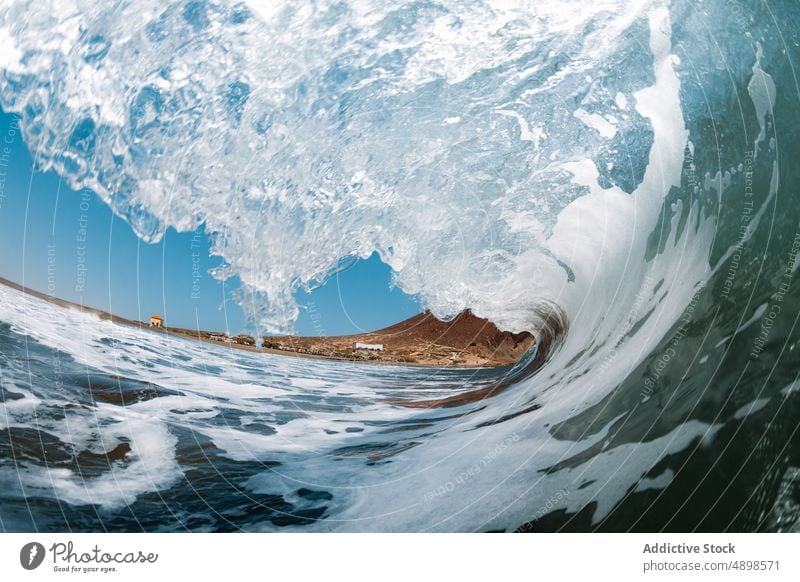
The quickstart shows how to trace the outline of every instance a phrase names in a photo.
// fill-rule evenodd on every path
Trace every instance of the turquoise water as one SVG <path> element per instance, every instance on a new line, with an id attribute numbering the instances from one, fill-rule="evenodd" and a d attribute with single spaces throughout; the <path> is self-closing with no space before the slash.
<path id="1" fill-rule="evenodd" d="M 214 275 L 241 278 L 241 301 L 257 331 L 288 330 L 297 312 L 291 293 L 331 275 L 344 261 L 376 252 L 393 270 L 396 284 L 443 318 L 468 307 L 508 329 L 536 332 L 543 348 L 518 368 L 491 372 L 367 367 L 239 353 L 119 327 L 0 289 L 3 399 L 0 415 L 0 519 L 5 530 L 333 530 L 380 531 L 796 530 L 799 516 L 797 339 L 800 221 L 794 160 L 798 142 L 797 8 L 793 3 L 729 2 L 548 3 L 418 2 L 271 5 L 272 9 L 204 2 L 80 5 L 76 21 L 55 4 L 10 2 L 0 7 L 0 100 L 5 111 L 19 113 L 27 145 L 75 187 L 90 187 L 149 241 L 167 229 L 205 228 L 226 266 Z M 135 9 L 141 28 L 120 27 Z"/>

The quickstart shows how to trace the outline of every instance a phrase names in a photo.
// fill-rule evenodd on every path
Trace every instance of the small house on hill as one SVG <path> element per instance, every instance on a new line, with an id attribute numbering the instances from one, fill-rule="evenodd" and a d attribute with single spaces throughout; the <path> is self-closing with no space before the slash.
<path id="1" fill-rule="evenodd" d="M 359 342 L 354 342 L 352 348 L 355 352 L 361 351 L 382 352 L 383 350 L 383 344 L 371 344 Z"/>
<path id="2" fill-rule="evenodd" d="M 164 318 L 159 315 L 152 315 L 150 319 L 149 327 L 158 327 L 160 328 L 163 327 Z"/>

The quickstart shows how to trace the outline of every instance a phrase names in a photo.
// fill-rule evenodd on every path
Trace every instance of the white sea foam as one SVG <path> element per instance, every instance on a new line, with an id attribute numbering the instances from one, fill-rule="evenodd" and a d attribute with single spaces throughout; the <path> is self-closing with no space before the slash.
<path id="1" fill-rule="evenodd" d="M 712 441 L 724 419 L 689 420 L 670 405 L 684 388 L 641 395 L 626 382 L 646 368 L 704 290 L 704 283 L 739 250 L 739 237 L 709 266 L 718 203 L 741 177 L 744 166 L 703 167 L 710 143 L 694 123 L 691 143 L 683 111 L 693 111 L 691 82 L 682 88 L 668 12 L 662 2 L 341 2 L 162 3 L 17 2 L 0 5 L 0 100 L 6 110 L 22 113 L 26 142 L 74 186 L 90 186 L 147 240 L 156 240 L 169 225 L 183 231 L 203 224 L 225 264 L 215 274 L 242 279 L 244 304 L 265 330 L 287 329 L 297 314 L 291 291 L 315 284 L 354 257 L 377 253 L 394 270 L 397 284 L 444 317 L 467 307 L 509 329 L 530 329 L 535 306 L 548 299 L 566 311 L 571 331 L 540 373 L 480 402 L 445 408 L 420 408 L 418 402 L 460 394 L 483 385 L 480 372 L 463 372 L 452 378 L 440 371 L 356 366 L 247 353 L 111 324 L 0 288 L 0 319 L 35 343 L 67 355 L 88 372 L 162 388 L 167 394 L 130 404 L 67 408 L 80 394 L 31 377 L 24 359 L 2 362 L 3 388 L 16 396 L 0 402 L 0 428 L 32 428 L 59 436 L 67 446 L 100 454 L 125 441 L 132 447 L 127 461 L 83 483 L 72 470 L 26 462 L 0 475 L 10 496 L 36 495 L 116 510 L 149 492 L 166 490 L 182 479 L 177 436 L 191 433 L 209 440 L 223 461 L 252 467 L 238 487 L 300 503 L 299 487 L 323 489 L 332 495 L 324 521 L 295 526 L 304 529 L 423 530 L 510 529 L 548 510 L 580 511 L 595 502 L 591 523 L 606 517 L 625 492 L 663 488 L 675 473 L 652 471 L 665 456 Z M 764 170 L 778 143 L 768 133 L 778 91 L 767 70 L 776 62 L 759 48 L 740 68 L 760 132 L 750 137 Z M 718 349 L 765 313 L 761 298 L 731 326 L 713 330 L 698 353 L 701 377 L 717 366 Z M 740 244 L 748 243 L 777 197 L 780 174 L 775 161 L 766 198 L 754 212 Z M 731 414 L 743 420 L 772 402 L 761 394 Z M 48 407 L 65 407 L 64 416 L 31 420 Z M 707 177 L 688 189 L 680 182 L 696 172 Z M 274 523 L 254 517 L 251 529 L 274 529 Z M 658 436 L 626 428 L 648 424 Z"/>
<path id="2" fill-rule="evenodd" d="M 451 316 L 467 307 L 511 330 L 530 329 L 532 310 L 543 297 L 558 297 L 566 284 L 565 269 L 580 270 L 568 260 L 585 230 L 612 229 L 627 241 L 633 225 L 620 219 L 569 225 L 575 232 L 565 233 L 560 212 L 587 192 L 588 185 L 573 181 L 568 168 L 600 156 L 626 158 L 608 144 L 626 122 L 614 118 L 621 93 L 637 95 L 644 82 L 634 67 L 598 83 L 594 64 L 631 49 L 630 35 L 647 35 L 644 18 L 658 2 L 649 0 L 592 2 L 369 2 L 357 0 L 342 3 L 280 2 L 237 4 L 209 1 L 169 4 L 153 1 L 105 5 L 83 0 L 49 2 L 17 0 L 0 5 L 0 22 L 16 24 L 0 28 L 0 99 L 5 109 L 21 113 L 24 136 L 44 168 L 55 167 L 74 187 L 91 187 L 146 240 L 157 240 L 168 226 L 185 231 L 202 224 L 213 240 L 212 251 L 225 263 L 213 272 L 221 278 L 236 274 L 242 281 L 241 305 L 266 330 L 288 330 L 299 313 L 291 293 L 299 287 L 313 287 L 349 260 L 376 252 L 394 271 L 396 284 L 441 316 Z M 581 260 L 608 261 L 586 249 Z M 563 231 L 546 243 L 557 221 Z M 659 69 L 672 66 L 659 52 Z M 661 198 L 664 188 L 645 187 Z M 590 280 L 570 282 L 585 290 Z M 568 102 L 585 104 L 565 111 Z"/>
<path id="3" fill-rule="evenodd" d="M 112 131 L 124 159 L 120 171 L 137 177 L 125 200 L 146 206 L 146 215 L 129 216 L 141 233 L 155 236 L 167 224 L 187 226 L 201 217 L 219 235 L 217 248 L 248 287 L 274 300 L 265 321 L 276 326 L 293 318 L 288 282 L 326 274 L 340 257 L 377 251 L 396 271 L 399 284 L 446 315 L 467 305 L 513 329 L 529 327 L 529 309 L 545 296 L 565 308 L 573 325 L 563 346 L 540 373 L 483 402 L 436 410 L 404 406 L 409 401 L 453 396 L 481 384 L 477 372 L 449 384 L 440 371 L 359 366 L 246 353 L 113 324 L 72 310 L 59 317 L 54 306 L 0 287 L 0 321 L 100 373 L 151 383 L 175 393 L 125 406 L 100 405 L 96 413 L 112 423 L 102 435 L 103 448 L 128 434 L 134 461 L 81 489 L 69 473 L 30 467 L 25 479 L 42 492 L 51 487 L 71 503 L 125 504 L 145 490 L 159 490 L 180 477 L 172 431 L 185 428 L 209 438 L 231 462 L 283 462 L 246 480 L 250 492 L 291 494 L 300 487 L 321 487 L 333 493 L 326 520 L 302 526 L 310 529 L 451 530 L 512 528 L 546 508 L 576 511 L 594 500 L 593 521 L 601 520 L 630 487 L 652 487 L 666 481 L 645 477 L 660 458 L 715 435 L 718 425 L 691 420 L 647 442 L 617 442 L 620 426 L 638 414 L 631 404 L 567 439 L 551 429 L 610 399 L 614 390 L 653 350 L 681 317 L 706 278 L 715 223 L 694 201 L 662 207 L 667 192 L 680 184 L 688 135 L 681 108 L 677 61 L 671 51 L 669 14 L 664 8 L 647 9 L 647 33 L 652 56 L 652 85 L 623 88 L 654 132 L 646 171 L 632 192 L 604 184 L 592 155 L 608 141 L 567 112 L 563 129 L 548 126 L 547 139 L 534 138 L 544 161 L 556 155 L 562 162 L 520 173 L 496 171 L 501 159 L 530 160 L 532 144 L 524 128 L 539 126 L 532 102 L 513 100 L 499 88 L 479 97 L 454 87 L 439 95 L 436 81 L 459 85 L 490 66 L 529 23 L 512 12 L 459 9 L 468 31 L 482 18 L 496 18 L 486 30 L 502 31 L 502 42 L 482 32 L 475 48 L 458 42 L 459 63 L 429 63 L 455 22 L 354 2 L 347 17 L 358 24 L 346 46 L 337 46 L 335 22 L 316 48 L 304 46 L 297 26 L 316 26 L 318 17 L 274 7 L 267 22 L 250 20 L 243 32 L 246 45 L 256 32 L 286 52 L 288 61 L 265 63 L 269 77 L 235 49 L 223 57 L 207 46 L 202 73 L 246 72 L 252 89 L 236 133 L 218 101 L 191 122 L 193 151 L 180 150 L 164 133 L 170 123 L 160 105 L 196 84 L 180 72 L 199 47 L 175 47 L 165 77 L 155 70 L 131 71 L 170 92 L 140 104 L 137 129 L 155 123 L 130 144 Z M 614 51 L 614 31 L 628 30 L 636 17 L 609 4 L 576 6 L 571 18 L 599 19 L 603 50 Z M 542 104 L 555 97 L 545 89 L 573 82 L 582 68 L 575 62 L 536 82 Z M 155 50 L 146 28 L 112 40 L 110 51 Z M 644 252 L 663 209 L 670 228 L 660 251 L 649 259 Z M 174 31 L 182 16 L 145 7 L 141 21 Z M 38 396 L 29 393 L 5 404 L 0 422 L 15 422 Z M 36 25 L 50 20 L 36 7 L 29 28 L 17 32 L 13 43 L 31 53 Z M 184 181 L 178 154 L 193 168 L 209 164 L 208 173 Z M 381 50 L 364 48 L 379 22 L 391 31 L 377 43 Z M 40 56 L 64 66 L 83 66 L 57 50 Z M 549 29 L 558 30 L 558 9 L 542 7 Z M 330 86 L 300 86 L 324 69 Z M 350 81 L 337 77 L 331 54 L 347 65 Z M 157 144 L 166 152 L 163 168 L 146 153 Z M 74 441 L 92 447 L 97 435 L 75 433 Z M 99 68 L 114 78 L 121 55 Z M 263 136 L 240 128 L 249 124 L 271 127 Z M 18 107 L 33 94 L 3 96 Z M 209 35 L 223 15 L 211 8 Z M 414 100 L 423 98 L 437 110 L 431 116 Z M 253 423 L 268 424 L 273 431 L 249 431 Z M 401 28 L 392 20 L 408 18 L 415 26 Z M 581 136 L 580 151 L 569 149 L 574 136 Z M 300 48 L 289 46 L 288 34 L 300 39 Z M 52 32 L 69 46 L 67 31 Z M 515 416 L 535 401 L 539 409 Z M 97 180 L 87 164 L 83 179 Z M 63 128 L 42 128 L 56 137 Z M 514 68 L 498 74 L 518 78 Z M 385 434 L 387 424 L 404 430 Z M 369 109 L 387 99 L 391 106 Z"/>
<path id="4" fill-rule="evenodd" d="M 771 76 L 762 69 L 761 64 L 763 49 L 760 43 L 757 43 L 756 60 L 752 69 L 753 74 L 747 88 L 756 110 L 760 131 L 755 144 L 755 156 L 758 156 L 759 146 L 767 136 L 766 132 L 767 128 L 767 115 L 773 115 L 776 96 L 776 86 Z"/>

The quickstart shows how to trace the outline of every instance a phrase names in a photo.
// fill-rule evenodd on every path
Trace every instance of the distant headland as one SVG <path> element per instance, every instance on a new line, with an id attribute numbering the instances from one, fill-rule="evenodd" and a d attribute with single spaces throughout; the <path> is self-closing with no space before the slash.
<path id="1" fill-rule="evenodd" d="M 0 283 L 24 293 L 60 306 L 94 314 L 104 320 L 217 344 L 236 349 L 293 356 L 361 362 L 438 367 L 493 367 L 513 364 L 532 347 L 535 341 L 534 336 L 528 332 L 514 333 L 499 330 L 493 323 L 466 310 L 449 321 L 441 321 L 427 311 L 383 329 L 371 332 L 342 336 L 264 336 L 260 342 L 248 335 L 230 336 L 221 332 L 168 326 L 165 318 L 157 314 L 150 316 L 147 321 L 138 321 L 120 317 L 108 312 L 74 303 L 29 288 L 0 277 Z"/>

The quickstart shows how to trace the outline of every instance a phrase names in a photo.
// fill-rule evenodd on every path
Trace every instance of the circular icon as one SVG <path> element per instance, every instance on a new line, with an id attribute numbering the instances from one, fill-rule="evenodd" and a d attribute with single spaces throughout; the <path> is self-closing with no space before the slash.
<path id="1" fill-rule="evenodd" d="M 20 552 L 20 562 L 23 568 L 27 570 L 33 570 L 40 566 L 45 557 L 45 549 L 43 545 L 37 542 L 30 542 L 23 546 Z"/>

